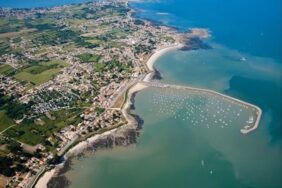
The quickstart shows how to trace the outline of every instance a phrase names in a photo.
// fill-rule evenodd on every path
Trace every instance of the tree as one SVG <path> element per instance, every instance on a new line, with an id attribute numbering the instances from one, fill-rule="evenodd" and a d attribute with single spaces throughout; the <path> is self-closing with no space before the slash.
<path id="1" fill-rule="evenodd" d="M 9 152 L 16 153 L 17 154 L 22 152 L 22 148 L 20 144 L 16 142 L 12 142 L 6 147 L 11 151 Z"/>
<path id="2" fill-rule="evenodd" d="M 6 176 L 10 177 L 15 175 L 15 171 L 12 167 L 11 169 L 11 166 L 13 163 L 12 159 L 7 157 L 1 157 L 0 155 L 0 174 L 2 174 Z"/>

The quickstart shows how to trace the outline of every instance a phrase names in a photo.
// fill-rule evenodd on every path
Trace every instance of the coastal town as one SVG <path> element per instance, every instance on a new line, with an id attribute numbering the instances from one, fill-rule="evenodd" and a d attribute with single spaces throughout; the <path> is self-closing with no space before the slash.
<path id="1" fill-rule="evenodd" d="M 240 130 L 242 134 L 247 134 L 258 127 L 262 113 L 259 107 L 232 97 L 211 90 L 163 83 L 153 80 L 161 76 L 153 65 L 160 56 L 168 51 L 177 49 L 184 50 L 211 49 L 203 40 L 210 37 L 209 29 L 195 28 L 182 32 L 174 28 L 147 20 L 140 19 L 135 16 L 137 10 L 133 10 L 126 0 L 106 0 L 77 4 L 58 6 L 47 8 L 16 9 L 0 7 L 0 187 L 32 188 L 55 187 L 52 182 L 56 181 L 55 170 L 70 157 L 78 154 L 89 146 L 94 150 L 100 147 L 110 147 L 135 143 L 138 136 L 142 121 L 137 115 L 131 114 L 130 110 L 134 107 L 134 97 L 136 92 L 146 87 L 153 87 L 164 91 L 168 89 L 184 91 L 205 95 L 213 99 L 212 103 L 218 104 L 220 100 L 240 106 L 239 112 L 234 114 L 235 119 L 241 110 L 250 109 L 253 113 L 246 126 Z M 190 104 L 187 108 L 187 114 L 199 110 L 197 106 Z M 228 127 L 227 114 L 224 118 L 212 117 L 213 121 L 224 122 Z M 219 110 L 226 113 L 230 110 L 228 106 Z M 204 111 L 200 111 L 199 114 L 206 122 L 207 118 L 203 116 Z M 174 110 L 172 105 L 169 113 Z"/>
<path id="2" fill-rule="evenodd" d="M 43 173 L 59 163 L 66 152 L 81 140 L 103 133 L 130 123 L 129 119 L 123 114 L 123 107 L 127 97 L 127 91 L 132 84 L 141 79 L 151 70 L 146 66 L 146 62 L 154 51 L 182 43 L 192 44 L 188 41 L 194 41 L 193 48 L 199 48 L 203 46 L 198 35 L 204 36 L 208 34 L 196 31 L 181 33 L 164 25 L 157 25 L 149 21 L 133 18 L 134 11 L 129 8 L 127 1 L 121 1 L 101 1 L 94 3 L 85 3 L 74 5 L 68 5 L 49 8 L 17 9 L 0 8 L 0 110 L 0 187 L 33 187 Z"/>

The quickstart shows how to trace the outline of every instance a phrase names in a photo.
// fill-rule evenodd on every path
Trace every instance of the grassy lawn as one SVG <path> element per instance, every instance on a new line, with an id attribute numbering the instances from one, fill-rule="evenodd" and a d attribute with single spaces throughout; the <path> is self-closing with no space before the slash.
<path id="1" fill-rule="evenodd" d="M 71 25 L 74 26 L 78 26 L 82 24 L 84 24 L 88 21 L 87 20 L 82 18 L 80 19 L 70 19 L 68 20 Z"/>
<path id="2" fill-rule="evenodd" d="M 34 55 L 43 55 L 48 53 L 49 51 L 48 49 L 47 51 L 48 45 L 43 45 L 43 46 L 39 48 L 39 49 L 34 52 Z"/>
<path id="3" fill-rule="evenodd" d="M 2 149 L 0 146 L 0 156 L 7 156 L 9 154 L 9 150 L 7 149 Z M 3 145 L 2 144 L 2 146 L 3 146 Z M 1 187 L 1 186 L 0 185 L 0 187 Z"/>
<path id="4" fill-rule="evenodd" d="M 6 115 L 4 110 L 1 110 L 0 113 L 0 132 L 12 125 L 14 124 L 13 120 L 11 119 Z"/>
<path id="5" fill-rule="evenodd" d="M 0 34 L 0 38 L 8 38 L 21 35 L 25 33 L 33 32 L 37 30 L 35 29 L 22 29 L 22 30 L 14 32 L 9 32 Z"/>
<path id="6" fill-rule="evenodd" d="M 114 47 L 119 48 L 126 46 L 126 44 L 121 42 L 118 42 L 112 41 L 108 43 L 109 48 L 110 47 Z"/>
<path id="7" fill-rule="evenodd" d="M 73 42 L 69 42 L 71 43 L 66 43 L 68 44 L 63 45 L 63 49 L 69 51 L 71 51 L 75 49 L 76 48 L 77 48 L 76 44 Z"/>
<path id="8" fill-rule="evenodd" d="M 13 71 L 13 69 L 10 65 L 2 64 L 4 65 L 0 65 L 0 75 L 6 75 Z"/>
<path id="9" fill-rule="evenodd" d="M 0 26 L 0 31 L 1 35 L 2 33 L 17 32 L 22 28 L 24 27 L 24 20 L 17 19 L 14 17 L 8 17 L 10 18 L 5 18 L 1 19 Z"/>
<path id="10" fill-rule="evenodd" d="M 2 55 L 6 54 L 11 53 L 10 44 L 9 46 L 9 41 L 5 40 L 1 40 L 3 41 L 0 41 L 0 55 Z"/>
<path id="11" fill-rule="evenodd" d="M 103 41 L 98 39 L 92 38 L 94 39 L 90 39 L 86 40 L 88 42 L 92 44 L 99 45 L 103 43 Z"/>
<path id="12" fill-rule="evenodd" d="M 106 36 L 112 38 L 110 39 L 124 38 L 130 34 L 131 32 L 129 28 L 123 28 L 121 29 L 113 29 L 107 32 L 106 35 Z"/>
<path id="13" fill-rule="evenodd" d="M 22 70 L 18 73 L 15 76 L 15 78 L 21 81 L 27 81 L 32 83 L 36 86 L 37 85 L 39 85 L 48 81 L 51 79 L 60 72 L 61 68 L 65 67 L 68 65 L 63 61 L 48 61 L 50 62 L 41 63 L 34 65 L 28 67 Z"/>
<path id="14" fill-rule="evenodd" d="M 85 53 L 86 54 L 82 54 L 77 57 L 79 58 L 81 62 L 85 63 L 90 62 L 97 62 L 99 61 L 101 57 L 100 55 Z"/>
<path id="15" fill-rule="evenodd" d="M 40 143 L 44 143 L 44 142 L 51 134 L 56 132 L 63 128 L 72 124 L 73 125 L 77 125 L 81 120 L 80 116 L 81 110 L 77 110 L 74 109 L 70 110 L 62 110 L 55 112 L 52 113 L 52 116 L 56 118 L 53 120 L 50 119 L 45 116 L 40 117 L 44 123 L 45 124 L 41 125 L 36 124 L 32 121 L 28 120 L 24 121 L 21 125 L 12 128 L 6 131 L 5 134 L 6 136 L 14 138 L 24 143 L 32 145 L 36 145 Z"/>

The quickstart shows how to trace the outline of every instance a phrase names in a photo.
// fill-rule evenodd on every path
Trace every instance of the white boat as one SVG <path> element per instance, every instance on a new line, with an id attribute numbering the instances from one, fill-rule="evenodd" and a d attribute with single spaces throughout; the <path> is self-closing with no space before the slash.
<path id="1" fill-rule="evenodd" d="M 254 121 L 254 117 L 252 116 L 250 116 L 248 121 L 245 122 L 252 124 L 251 123 L 255 122 Z"/>
<path id="2" fill-rule="evenodd" d="M 204 160 L 201 160 L 201 165 L 204 166 Z"/>
<path id="3" fill-rule="evenodd" d="M 242 129 L 239 131 L 243 134 L 247 134 L 249 131 L 246 129 Z"/>
<path id="4" fill-rule="evenodd" d="M 243 129 L 246 129 L 251 128 L 249 127 L 251 126 L 247 125 L 243 127 L 245 128 Z"/>
<path id="5" fill-rule="evenodd" d="M 244 57 L 243 57 L 239 60 L 244 61 L 248 60 Z"/>

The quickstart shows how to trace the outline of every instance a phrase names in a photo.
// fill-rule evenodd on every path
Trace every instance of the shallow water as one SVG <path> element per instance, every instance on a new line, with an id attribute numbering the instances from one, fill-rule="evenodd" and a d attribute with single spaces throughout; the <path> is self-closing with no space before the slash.
<path id="1" fill-rule="evenodd" d="M 162 82 L 193 86 L 203 88 L 209 88 L 221 92 L 260 106 L 264 112 L 263 119 L 271 117 L 270 123 L 267 124 L 261 123 L 261 127 L 268 129 L 265 134 L 270 134 L 272 141 L 281 144 L 281 128 L 282 124 L 281 115 L 281 64 L 276 63 L 273 59 L 257 57 L 241 53 L 237 51 L 229 49 L 225 47 L 213 44 L 213 49 L 209 50 L 187 51 L 172 51 L 159 58 L 154 66 L 161 72 L 163 78 Z M 241 60 L 243 56 L 245 59 Z"/>
<path id="2" fill-rule="evenodd" d="M 181 91 L 163 90 L 148 88 L 139 93 L 136 98 L 136 111 L 145 121 L 140 139 L 137 145 L 127 148 L 115 148 L 111 150 L 98 151 L 94 155 L 81 160 L 74 161 L 73 170 L 67 173 L 67 177 L 72 180 L 71 188 L 82 186 L 86 188 L 96 187 L 181 187 L 279 187 L 281 164 L 279 160 L 281 151 L 276 147 L 269 146 L 265 141 L 268 137 L 264 134 L 252 134 L 245 136 L 240 133 L 240 129 L 246 124 L 246 120 L 253 114 L 252 110 L 248 110 L 228 102 L 209 96 L 201 96 Z"/>

